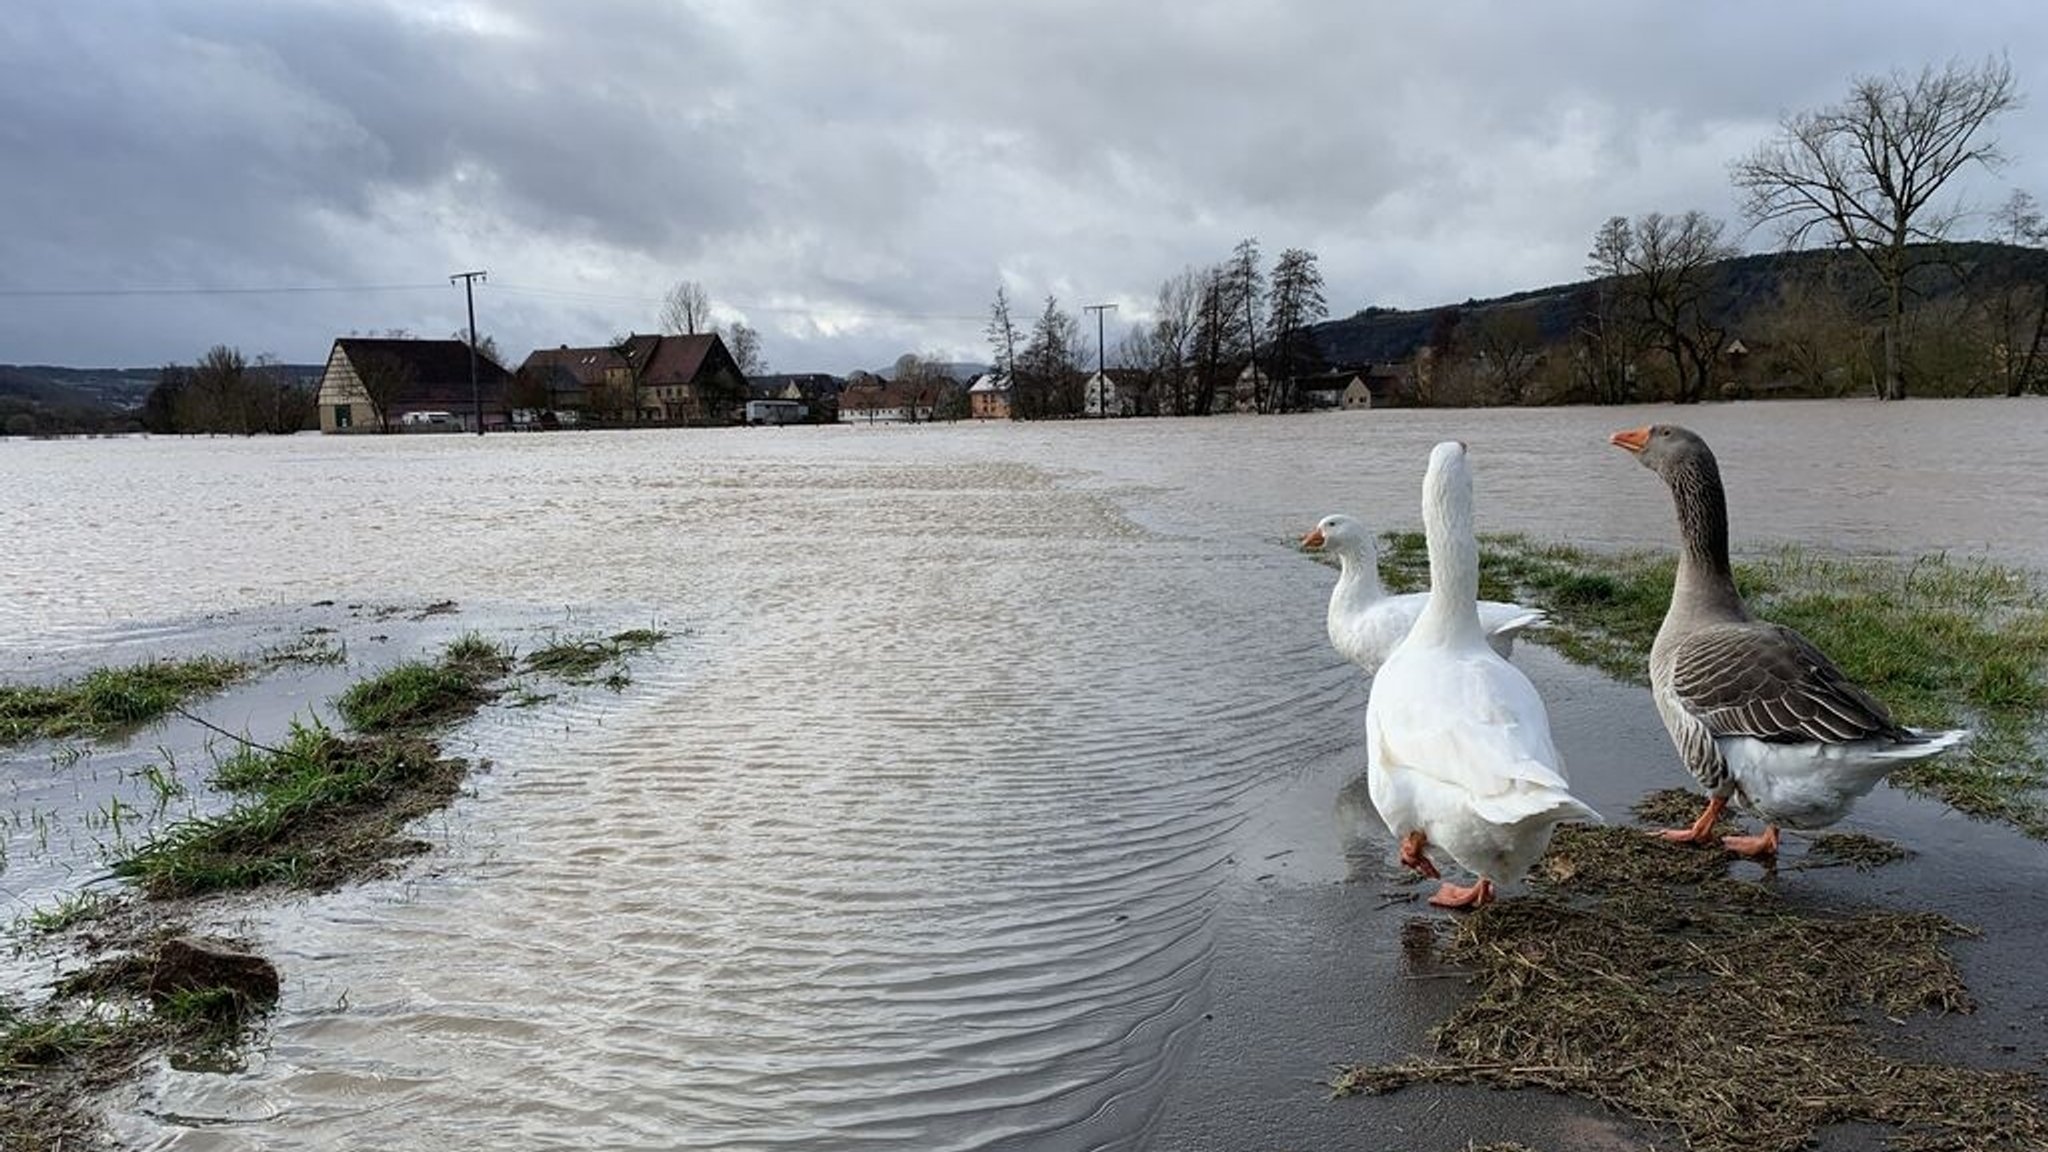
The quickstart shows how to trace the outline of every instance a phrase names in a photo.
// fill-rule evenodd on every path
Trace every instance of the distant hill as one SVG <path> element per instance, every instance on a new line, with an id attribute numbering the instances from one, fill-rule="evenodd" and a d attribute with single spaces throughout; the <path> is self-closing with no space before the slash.
<path id="1" fill-rule="evenodd" d="M 89 408 L 119 410 L 138 409 L 157 379 L 159 368 L 85 369 L 38 365 L 0 365 L 0 396 L 8 396 L 49 408 Z"/>
<path id="2" fill-rule="evenodd" d="M 125 412 L 138 410 L 157 381 L 161 368 L 77 368 L 42 365 L 0 365 L 0 397 L 41 408 Z M 323 365 L 287 364 L 276 367 L 298 379 L 317 379 L 323 370 Z"/>
<path id="3" fill-rule="evenodd" d="M 1519 311 L 1532 317 L 1546 344 L 1568 340 L 1598 281 L 1587 280 L 1486 299 L 1414 310 L 1368 307 L 1345 319 L 1324 322 L 1309 329 L 1323 357 L 1332 364 L 1357 365 L 1405 361 L 1429 341 L 1438 314 L 1453 308 L 1468 322 L 1496 313 Z M 1829 250 L 1744 255 L 1718 264 L 1710 305 L 1714 320 L 1739 336 L 1743 324 L 1780 299 L 1782 286 L 1796 277 L 1816 274 L 1838 254 Z M 1981 282 L 1995 284 L 2019 281 L 2048 282 L 2048 251 L 1993 243 L 1969 242 L 1953 245 L 1951 265 L 1923 267 L 1915 285 L 1922 299 L 1938 299 L 1959 291 L 1967 277 L 1981 277 Z"/>

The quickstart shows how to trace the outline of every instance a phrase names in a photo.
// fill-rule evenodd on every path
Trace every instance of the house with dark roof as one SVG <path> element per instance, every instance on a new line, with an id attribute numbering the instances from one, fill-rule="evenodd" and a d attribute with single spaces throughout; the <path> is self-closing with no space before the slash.
<path id="1" fill-rule="evenodd" d="M 470 347 L 465 341 L 346 337 L 335 339 L 316 394 L 322 432 L 388 431 L 400 428 L 447 428 L 475 431 L 479 411 L 484 430 L 509 427 L 507 396 L 510 374 L 484 351 L 475 354 L 475 386 L 472 390 Z"/>
<path id="2" fill-rule="evenodd" d="M 617 348 L 632 367 L 636 388 L 637 415 L 641 421 L 665 423 L 726 424 L 739 422 L 748 396 L 748 383 L 719 336 L 713 332 L 688 335 L 632 335 Z"/>
<path id="3" fill-rule="evenodd" d="M 551 410 L 581 411 L 602 421 L 680 424 L 725 424 L 740 421 L 750 386 L 718 335 L 632 335 L 610 346 L 544 349 L 533 352 L 520 367 L 522 400 L 535 401 L 545 397 Z"/>
<path id="4" fill-rule="evenodd" d="M 573 348 L 563 344 L 557 348 L 536 350 L 527 357 L 516 374 L 522 405 L 558 412 L 608 409 L 608 397 L 615 395 L 626 399 L 615 407 L 632 412 L 633 374 L 631 364 L 618 350 L 608 346 Z"/>

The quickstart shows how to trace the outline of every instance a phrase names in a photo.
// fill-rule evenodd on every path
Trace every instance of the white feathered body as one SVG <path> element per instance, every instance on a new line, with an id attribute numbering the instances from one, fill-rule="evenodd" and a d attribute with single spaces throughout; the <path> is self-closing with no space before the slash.
<path id="1" fill-rule="evenodd" d="M 1802 830 L 1822 829 L 1844 819 L 1855 801 L 1865 795 L 1890 774 L 1913 763 L 1940 754 L 1961 743 L 1968 734 L 1963 730 L 1923 733 L 1926 742 L 1907 743 L 1881 738 L 1844 743 L 1774 743 L 1740 735 L 1715 738 L 1734 783 L 1737 804 L 1768 822 Z"/>
<path id="2" fill-rule="evenodd" d="M 1384 594 L 1375 579 L 1367 579 L 1355 566 L 1358 562 L 1347 557 L 1328 605 L 1326 621 L 1330 641 L 1339 654 L 1369 673 L 1376 673 L 1413 627 L 1427 605 L 1430 593 Z M 1515 636 L 1524 629 L 1540 624 L 1547 618 L 1542 610 L 1515 604 L 1491 601 L 1478 601 L 1481 626 L 1494 650 L 1504 657 L 1511 655 Z"/>
<path id="3" fill-rule="evenodd" d="M 1392 651 L 1374 681 L 1367 713 L 1370 796 L 1396 841 L 1417 830 L 1468 870 L 1501 885 L 1519 880 L 1542 854 L 1559 822 L 1600 820 L 1598 814 L 1571 795 L 1565 769 L 1551 737 L 1544 705 L 1528 678 L 1485 643 L 1449 643 L 1418 633 Z"/>

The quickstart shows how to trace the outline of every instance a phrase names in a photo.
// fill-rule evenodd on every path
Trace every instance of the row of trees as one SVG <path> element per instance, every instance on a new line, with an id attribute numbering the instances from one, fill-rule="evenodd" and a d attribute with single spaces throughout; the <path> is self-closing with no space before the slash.
<path id="1" fill-rule="evenodd" d="M 316 390 L 291 378 L 271 356 L 261 354 L 253 363 L 237 348 L 217 344 L 190 367 L 173 363 L 164 367 L 144 403 L 140 422 L 149 432 L 253 435 L 260 433 L 288 434 L 316 426 Z"/>
<path id="2" fill-rule="evenodd" d="M 2003 158 L 1986 127 L 2019 100 L 2009 63 L 1996 59 L 1855 79 L 1847 99 L 1818 110 L 1793 113 L 1781 120 L 1778 133 L 1730 167 L 1748 225 L 1777 227 L 1788 250 L 1824 247 L 1842 256 L 1783 286 L 1779 299 L 1746 320 L 1754 337 L 1771 348 L 1771 368 L 1813 391 L 1829 391 L 1829 380 L 1867 378 L 1875 396 L 1895 400 L 1908 394 L 1915 317 L 1910 316 L 1916 288 L 1957 274 L 1952 238 L 1964 214 L 1946 186 L 1968 168 L 1995 168 Z M 1718 219 L 1693 212 L 1611 219 L 1596 233 L 1587 266 L 1599 290 L 1576 336 L 1590 396 L 1610 403 L 1636 399 L 1638 355 L 1649 348 L 1670 361 L 1670 396 L 1684 403 L 1712 396 L 1717 369 L 1725 375 L 1729 316 L 1710 307 L 1721 263 L 1737 254 Z M 1967 282 L 1936 305 L 1952 337 L 1962 325 L 1985 319 L 2009 391 L 2038 386 L 2042 286 Z M 2022 193 L 2000 213 L 1995 238 L 2033 248 L 2043 243 L 2040 215 Z M 1877 371 L 1862 370 L 1870 341 L 1857 339 L 1857 328 L 1875 331 Z M 1990 316 L 1966 315 L 1989 304 Z M 1963 382 L 1981 376 L 1964 368 Z"/>
<path id="3" fill-rule="evenodd" d="M 1262 267 L 1258 240 L 1248 237 L 1236 245 L 1229 259 L 1200 268 L 1190 266 L 1161 282 L 1151 322 L 1130 327 L 1113 354 L 1099 347 L 1091 358 L 1079 323 L 1051 294 L 1027 333 L 1018 322 L 1006 291 L 999 286 L 985 331 L 997 373 L 1011 382 L 1012 414 L 1021 419 L 1074 416 L 1085 412 L 1088 366 L 1113 364 L 1125 372 L 1118 390 L 1142 413 L 1183 416 L 1209 414 L 1222 401 L 1235 406 L 1239 380 L 1247 382 L 1249 406 L 1260 412 L 1287 411 L 1299 404 L 1297 381 L 1324 366 L 1308 328 L 1328 315 L 1323 283 L 1314 253 L 1298 248 L 1285 249 L 1268 274 Z"/>
<path id="4" fill-rule="evenodd" d="M 1777 229 L 1787 251 L 1823 249 L 1759 302 L 1731 289 L 1729 261 L 1741 254 L 1724 222 L 1697 210 L 1610 218 L 1594 234 L 1585 269 L 1593 279 L 1575 305 L 1569 332 L 1548 329 L 1536 309 L 1509 305 L 1442 309 L 1415 355 L 1414 399 L 1425 404 L 1703 400 L 1753 382 L 1824 396 L 1862 389 L 1888 400 L 1914 390 L 1952 394 L 2048 391 L 2048 292 L 2038 268 L 1964 257 L 1955 237 L 1964 215 L 1951 184 L 1967 170 L 1998 168 L 2004 158 L 1988 128 L 2020 99 L 2010 65 L 1996 59 L 1856 78 L 1840 103 L 1783 117 L 1776 134 L 1730 166 L 1746 227 Z M 1314 254 L 1291 248 L 1262 271 L 1257 240 L 1248 238 L 1218 264 L 1184 269 L 1161 284 L 1150 322 L 1131 329 L 1112 356 L 1148 413 L 1201 416 L 1224 402 L 1270 413 L 1298 406 L 1297 381 L 1323 368 L 1308 328 L 1327 314 Z M 1075 319 L 1051 296 L 1027 332 L 999 289 L 985 330 L 998 370 L 1011 379 L 1015 415 L 1028 418 L 1079 414 L 1089 351 Z M 2021 192 L 1995 214 L 1989 239 L 2033 251 L 2048 249 L 2048 230 L 2034 198 Z M 1741 363 L 1746 342 L 1759 346 L 1751 363 Z"/>
<path id="5" fill-rule="evenodd" d="M 1955 238 L 1964 214 L 1946 188 L 1964 170 L 1997 167 L 2003 157 L 1985 132 L 1992 121 L 2018 101 L 2009 64 L 1997 59 L 1856 79 L 1845 101 L 1786 116 L 1776 135 L 1730 167 L 1748 227 L 1777 227 L 1787 250 L 1805 253 L 1790 274 L 1772 276 L 1768 299 L 1750 298 L 1729 262 L 1740 254 L 1722 221 L 1698 211 L 1610 218 L 1595 232 L 1587 259 L 1588 286 L 1574 303 L 1569 333 L 1544 332 L 1529 308 L 1447 309 L 1436 315 L 1415 377 L 1421 403 L 1628 402 L 1655 397 L 1690 402 L 1756 386 L 1818 396 L 1866 390 L 1883 399 L 1903 398 L 1910 389 L 1947 394 L 2048 391 L 2046 258 L 2029 266 L 2011 259 L 2012 247 L 2038 253 L 2048 246 L 2048 229 L 2032 196 L 2018 191 L 1993 215 L 1988 238 L 2011 249 L 1961 245 Z"/>

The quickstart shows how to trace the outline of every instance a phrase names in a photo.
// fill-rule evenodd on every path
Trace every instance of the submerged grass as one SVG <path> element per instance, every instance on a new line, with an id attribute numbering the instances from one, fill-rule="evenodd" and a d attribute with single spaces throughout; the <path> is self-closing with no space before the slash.
<path id="1" fill-rule="evenodd" d="M 439 659 L 433 662 L 414 661 L 401 664 L 349 687 L 336 702 L 337 709 L 352 728 L 361 733 L 384 734 L 423 730 L 471 713 L 493 695 L 492 685 L 510 669 L 510 660 L 499 647 L 471 633 L 450 644 Z"/>
<path id="2" fill-rule="evenodd" d="M 408 824 L 454 798 L 469 765 L 442 756 L 434 734 L 493 699 L 512 664 L 498 647 L 472 634 L 449 645 L 436 661 L 402 665 L 352 687 L 337 703 L 353 732 L 340 734 L 319 723 L 296 723 L 275 747 L 249 742 L 218 762 L 214 783 L 238 799 L 225 813 L 176 822 L 113 866 L 116 873 L 133 879 L 145 900 L 66 902 L 29 919 L 36 934 L 78 931 L 89 949 L 119 953 L 59 982 L 47 1003 L 27 1013 L 0 997 L 0 1151 L 97 1146 L 105 1140 L 85 1102 L 167 1050 L 174 1066 L 220 1070 L 234 1067 L 249 1023 L 277 1001 L 279 974 L 267 960 L 218 941 L 187 938 L 165 924 L 171 913 L 149 901 L 276 884 L 319 889 L 379 871 L 392 859 L 427 847 L 403 833 Z"/>
<path id="3" fill-rule="evenodd" d="M 452 643 L 436 661 L 405 663 L 351 687 L 337 703 L 355 734 L 342 735 L 317 722 L 294 723 L 285 740 L 273 747 L 248 743 L 219 763 L 213 783 L 241 799 L 226 812 L 176 823 L 114 865 L 116 873 L 134 879 L 151 897 L 172 897 L 274 884 L 323 889 L 380 870 L 390 859 L 423 850 L 425 845 L 402 834 L 407 823 L 448 803 L 456 794 L 469 765 L 443 757 L 431 731 L 468 716 L 494 697 L 511 663 L 499 648 L 473 635 Z"/>
<path id="4" fill-rule="evenodd" d="M 2048 1148 L 2039 1075 L 1911 1061 L 1889 1052 L 1881 1023 L 1915 1013 L 1969 1012 L 1973 1006 L 1945 944 L 1974 933 L 1940 916 L 1911 912 L 1817 913 L 1792 907 L 1767 886 L 1728 879 L 1724 853 L 1667 846 L 1631 828 L 1561 829 L 1536 878 L 1540 894 L 1490 905 L 1454 924 L 1431 921 L 1444 960 L 1469 972 L 1476 995 L 1433 1032 L 1434 1053 L 1423 1058 L 1343 1069 L 1332 1086 L 1339 1095 L 1388 1092 L 1418 1082 L 1542 1088 L 1591 1099 L 1671 1130 L 1697 1152 L 1797 1150 L 1830 1124 L 1865 1123 L 1889 1128 L 1892 1147 L 1916 1152 Z"/>
<path id="5" fill-rule="evenodd" d="M 160 718 L 190 700 L 218 692 L 245 676 L 249 668 L 241 663 L 211 656 L 179 661 L 154 661 L 123 668 L 99 668 L 76 680 L 58 685 L 0 685 L 0 746 L 40 739 L 99 738 L 127 731 Z"/>
<path id="6" fill-rule="evenodd" d="M 467 770 L 466 762 L 442 758 L 432 741 L 410 736 L 381 736 L 346 739 L 317 724 L 295 725 L 290 737 L 272 752 L 248 748 L 224 762 L 216 781 L 223 789 L 243 794 L 244 800 L 222 814 L 179 822 L 114 865 L 117 874 L 134 879 L 151 897 L 172 897 L 274 884 L 325 889 L 378 870 L 389 859 L 423 850 L 424 844 L 401 836 L 405 824 L 446 804 L 456 793 Z"/>
<path id="7" fill-rule="evenodd" d="M 2048 755 L 2043 755 L 2041 718 L 2048 703 L 2048 593 L 2027 573 L 1998 565 L 1937 555 L 1906 561 L 1829 556 L 1786 547 L 1737 562 L 1736 582 L 1756 614 L 1799 630 L 1911 727 L 1969 727 L 1973 736 L 1967 748 L 1896 773 L 1893 781 L 1935 796 L 1973 817 L 2003 821 L 2036 838 L 2048 839 Z M 1551 615 L 1543 640 L 1568 658 L 1624 680 L 1645 683 L 1649 649 L 1669 600 L 1675 562 L 1670 553 L 1601 553 L 1509 535 L 1482 539 L 1481 595 L 1536 603 Z M 1427 586 L 1427 548 L 1420 533 L 1391 533 L 1386 537 L 1381 569 L 1390 587 L 1409 589 Z"/>
<path id="8" fill-rule="evenodd" d="M 647 629 L 623 631 L 605 639 L 560 640 L 536 650 L 525 657 L 521 664 L 525 671 L 553 676 L 572 683 L 588 683 L 598 679 L 598 674 L 609 666 L 620 664 L 629 656 L 649 649 L 668 638 L 668 633 Z M 616 669 L 605 678 L 606 683 L 616 688 L 627 683 L 623 671 Z"/>

